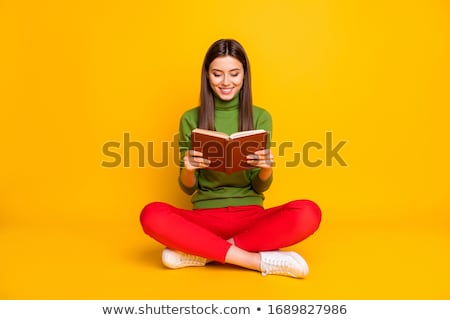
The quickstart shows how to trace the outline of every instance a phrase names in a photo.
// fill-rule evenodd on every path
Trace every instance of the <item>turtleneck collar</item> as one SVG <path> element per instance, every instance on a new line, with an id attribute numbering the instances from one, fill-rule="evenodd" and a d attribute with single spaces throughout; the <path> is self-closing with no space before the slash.
<path id="1" fill-rule="evenodd" d="M 220 98 L 215 95 L 214 94 L 215 109 L 218 110 L 228 111 L 235 110 L 239 109 L 239 94 L 236 94 L 236 95 L 232 100 L 226 101 L 220 99 Z"/>

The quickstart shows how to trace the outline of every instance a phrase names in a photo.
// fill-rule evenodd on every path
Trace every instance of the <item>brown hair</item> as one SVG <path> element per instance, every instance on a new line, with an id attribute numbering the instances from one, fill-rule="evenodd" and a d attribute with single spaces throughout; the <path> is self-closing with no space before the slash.
<path id="1" fill-rule="evenodd" d="M 238 126 L 240 131 L 246 130 L 250 130 L 254 128 L 253 121 L 252 96 L 251 87 L 251 75 L 249 62 L 245 51 L 241 44 L 232 39 L 221 39 L 212 44 L 208 50 L 205 56 L 202 68 L 201 77 L 200 108 L 199 113 L 199 128 L 214 130 L 214 113 L 215 109 L 214 100 L 214 94 L 210 86 L 208 76 L 209 67 L 213 60 L 219 57 L 230 56 L 235 58 L 241 62 L 244 70 L 244 75 L 243 84 L 239 94 L 239 122 Z"/>

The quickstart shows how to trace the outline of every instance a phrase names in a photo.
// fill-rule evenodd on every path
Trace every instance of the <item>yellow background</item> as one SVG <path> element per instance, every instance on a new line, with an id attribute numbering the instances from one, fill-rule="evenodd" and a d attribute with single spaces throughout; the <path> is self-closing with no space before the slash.
<path id="1" fill-rule="evenodd" d="M 450 171 L 449 167 L 450 47 L 450 5 L 448 1 L 189 1 L 1 1 L 0 6 L 0 104 L 1 108 L 0 209 L 0 298 L 7 299 L 450 299 Z M 303 281 L 274 276 L 263 278 L 258 273 L 224 265 L 173 271 L 163 268 L 159 259 L 162 246 L 143 234 L 138 221 L 140 210 L 148 202 L 157 200 L 188 208 L 190 200 L 178 189 L 174 149 L 169 147 L 169 164 L 161 168 L 138 166 L 137 150 L 132 150 L 131 167 L 102 168 L 101 163 L 112 159 L 102 154 L 102 146 L 109 141 L 122 142 L 126 131 L 133 141 L 154 142 L 153 159 L 158 162 L 163 157 L 165 144 L 173 139 L 181 112 L 198 104 L 201 64 L 208 45 L 220 38 L 235 38 L 245 46 L 252 65 L 254 103 L 271 111 L 274 123 L 274 142 L 292 141 L 293 145 L 282 157 L 275 147 L 277 158 L 274 184 L 267 195 L 266 207 L 304 197 L 316 201 L 323 209 L 323 223 L 316 234 L 294 248 L 310 262 L 311 276 Z M 295 167 L 285 167 L 308 140 L 325 144 L 325 132 L 333 133 L 333 144 L 348 141 L 339 153 L 349 166 L 342 167 L 335 160 L 331 166 L 308 167 L 301 163 Z M 310 153 L 310 160 L 325 159 L 324 149 Z"/>

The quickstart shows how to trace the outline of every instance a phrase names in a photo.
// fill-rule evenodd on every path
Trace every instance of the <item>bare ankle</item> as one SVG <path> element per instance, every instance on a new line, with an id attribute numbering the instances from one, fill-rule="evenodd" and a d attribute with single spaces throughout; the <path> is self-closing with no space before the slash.
<path id="1" fill-rule="evenodd" d="M 243 267 L 249 269 L 260 271 L 261 258 L 259 253 L 251 252 L 241 249 L 236 246 L 232 245 L 229 249 L 225 258 L 225 262 Z"/>

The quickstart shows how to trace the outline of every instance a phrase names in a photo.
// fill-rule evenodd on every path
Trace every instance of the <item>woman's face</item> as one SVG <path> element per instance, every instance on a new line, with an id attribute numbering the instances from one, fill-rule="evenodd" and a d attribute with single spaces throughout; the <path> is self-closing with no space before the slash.
<path id="1" fill-rule="evenodd" d="M 230 56 L 226 56 L 222 57 L 218 57 L 211 62 L 208 72 L 208 77 L 211 88 L 220 99 L 226 101 L 232 100 L 239 92 L 243 85 L 244 73 L 243 67 L 241 62 L 235 58 Z"/>

